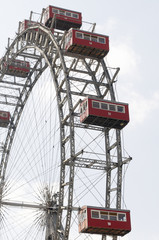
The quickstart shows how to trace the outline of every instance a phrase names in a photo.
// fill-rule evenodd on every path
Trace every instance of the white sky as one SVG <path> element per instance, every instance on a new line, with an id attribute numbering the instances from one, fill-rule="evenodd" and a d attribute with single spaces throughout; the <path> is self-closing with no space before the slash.
<path id="1" fill-rule="evenodd" d="M 159 113 L 159 75 L 157 70 L 159 62 L 159 1 L 157 0 L 108 0 L 88 0 L 84 1 L 66 0 L 58 0 L 51 1 L 45 0 L 6 0 L 1 2 L 0 26 L 1 32 L 0 58 L 4 54 L 8 37 L 14 38 L 16 32 L 18 27 L 18 22 L 28 18 L 31 11 L 41 13 L 41 10 L 49 5 L 53 5 L 82 12 L 84 21 L 93 22 L 97 22 L 97 29 L 99 33 L 109 35 L 110 39 L 110 51 L 107 58 L 109 66 L 114 67 L 120 67 L 121 69 L 119 73 L 117 87 L 119 100 L 123 102 L 129 103 L 131 121 L 124 130 L 125 148 L 133 158 L 128 170 L 125 183 L 125 198 L 127 207 L 131 210 L 132 218 L 132 232 L 124 239 L 133 240 L 159 240 L 159 232 L 158 221 L 159 209 L 158 205 L 159 201 L 159 172 L 158 139 L 159 127 L 158 123 Z"/>

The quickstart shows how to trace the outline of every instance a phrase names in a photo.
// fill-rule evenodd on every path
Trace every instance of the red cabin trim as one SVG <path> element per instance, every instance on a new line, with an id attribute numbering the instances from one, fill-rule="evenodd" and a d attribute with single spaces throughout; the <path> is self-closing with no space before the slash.
<path id="1" fill-rule="evenodd" d="M 114 235 L 119 236 L 123 236 L 129 232 L 131 231 L 130 211 L 128 210 L 121 210 L 106 208 L 93 207 L 87 206 L 83 206 L 79 213 L 79 232 L 83 233 L 98 234 Z"/>
<path id="2" fill-rule="evenodd" d="M 15 59 L 11 61 L 11 59 L 9 59 L 8 62 L 4 62 L 3 66 L 4 66 L 7 75 L 15 76 L 24 78 L 27 77 L 28 73 L 30 72 L 30 63 L 26 61 L 18 60 L 20 59 Z"/>
<path id="3" fill-rule="evenodd" d="M 9 123 L 10 117 L 10 113 L 5 111 L 1 111 L 0 109 L 0 127 L 7 127 Z"/>
<path id="4" fill-rule="evenodd" d="M 37 24 L 38 23 L 33 21 L 27 20 L 22 21 L 24 22 L 20 22 L 20 32 L 21 32 L 32 26 Z M 38 30 L 37 28 L 36 31 Z"/>
<path id="5" fill-rule="evenodd" d="M 90 57 L 98 58 L 102 58 L 106 56 L 109 51 L 109 37 L 105 35 L 98 34 L 75 29 L 70 29 L 68 33 L 65 38 L 65 48 L 66 52 L 70 52 L 72 53 L 79 54 Z"/>
<path id="6" fill-rule="evenodd" d="M 61 8 L 53 6 L 48 6 L 45 11 L 44 14 L 44 22 L 45 26 L 50 27 L 52 18 L 56 17 L 55 18 L 55 22 L 53 26 L 53 28 L 59 29 L 62 30 L 69 30 L 69 29 L 74 27 L 75 28 L 80 28 L 82 24 L 82 14 L 79 12 L 74 11 Z"/>
<path id="7" fill-rule="evenodd" d="M 24 21 L 19 23 L 19 29 L 20 33 L 32 26 L 39 24 L 38 22 L 28 20 L 24 20 Z M 32 30 L 37 31 L 38 31 L 38 28 L 36 28 Z M 54 30 L 53 27 L 51 32 L 54 33 Z"/>
<path id="8" fill-rule="evenodd" d="M 96 125 L 104 127 L 112 128 L 121 129 L 127 125 L 129 121 L 129 115 L 128 104 L 124 103 L 116 102 L 112 102 L 107 100 L 103 100 L 95 98 L 91 98 L 89 97 L 85 99 L 84 100 L 80 106 L 80 122 L 82 123 Z"/>

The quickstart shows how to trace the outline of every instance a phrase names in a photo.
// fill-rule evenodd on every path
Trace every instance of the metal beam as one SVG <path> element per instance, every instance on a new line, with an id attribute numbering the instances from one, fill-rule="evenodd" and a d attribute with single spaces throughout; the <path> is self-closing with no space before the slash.
<path id="1" fill-rule="evenodd" d="M 1 201 L 1 203 L 0 204 L 6 206 L 18 207 L 31 208 L 42 209 L 46 209 L 47 207 L 41 204 L 33 204 L 21 202 L 11 202 L 7 201 L 9 202 L 5 201 Z"/>

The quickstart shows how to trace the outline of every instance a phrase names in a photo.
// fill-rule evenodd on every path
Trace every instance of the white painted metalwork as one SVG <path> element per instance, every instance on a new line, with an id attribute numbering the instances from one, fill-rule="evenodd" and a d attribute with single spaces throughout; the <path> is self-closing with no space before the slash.
<path id="1" fill-rule="evenodd" d="M 0 96 L 0 107 L 11 111 L 11 120 L 7 130 L 0 131 L 3 141 L 0 153 L 1 160 L 0 165 L 0 183 L 1 227 L 5 229 L 5 214 L 9 207 L 20 207 L 21 211 L 26 208 L 30 209 L 34 208 L 37 212 L 37 216 L 34 221 L 37 231 L 41 233 L 41 239 L 38 234 L 36 239 L 57 240 L 86 239 L 86 235 L 79 235 L 77 226 L 74 234 L 74 228 L 77 223 L 77 210 L 83 205 L 97 205 L 121 209 L 123 167 L 130 159 L 123 158 L 120 131 L 91 125 L 81 124 L 79 120 L 79 105 L 82 99 L 88 95 L 116 101 L 113 86 L 118 70 L 117 68 L 112 79 L 104 60 L 86 58 L 82 56 L 66 56 L 63 46 L 65 32 L 55 30 L 54 33 L 40 23 L 37 24 L 18 34 L 16 38 L 9 44 L 1 63 L 10 59 L 20 58 L 29 61 L 31 65 L 31 69 L 27 78 L 23 79 L 12 76 L 8 77 L 3 70 L 0 75 L 0 86 L 2 90 Z M 36 233 L 26 229 L 26 233 L 19 230 L 20 222 L 17 232 L 11 231 L 15 239 L 34 239 Z M 16 194 L 20 193 L 20 198 L 24 197 L 23 201 L 17 202 L 12 187 Z M 10 234 L 2 231 L 3 239 L 11 239 Z M 33 203 L 26 203 L 26 196 L 30 197 L 30 202 L 33 196 Z M 20 177 L 13 180 L 14 170 Z M 39 190 L 40 186 L 44 187 L 38 193 L 33 190 Z M 93 236 L 89 239 L 102 239 Z M 54 107 L 58 112 L 52 114 Z M 34 197 L 37 193 L 37 204 Z M 36 182 L 39 178 L 41 186 Z M 57 117 L 57 125 L 54 123 Z M 102 240 L 107 238 L 103 235 Z M 56 155 L 53 150 L 56 149 Z M 47 81 L 50 77 L 51 81 Z"/>

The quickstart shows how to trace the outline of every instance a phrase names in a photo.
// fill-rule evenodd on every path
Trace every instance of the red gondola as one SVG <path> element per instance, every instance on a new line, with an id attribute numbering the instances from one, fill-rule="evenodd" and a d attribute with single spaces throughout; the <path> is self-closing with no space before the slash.
<path id="1" fill-rule="evenodd" d="M 45 26 L 50 27 L 51 25 L 52 18 L 56 17 L 55 18 L 55 21 L 53 27 L 54 28 L 62 30 L 68 30 L 71 28 L 80 28 L 82 24 L 82 15 L 80 12 L 76 12 L 74 11 L 61 8 L 53 6 L 48 6 L 45 11 L 44 14 L 44 22 Z"/>
<path id="2" fill-rule="evenodd" d="M 16 77 L 20 77 L 24 78 L 27 77 L 27 76 L 30 71 L 30 63 L 26 61 L 18 60 L 20 59 L 16 59 L 12 60 L 10 59 L 6 62 L 2 63 L 2 64 L 1 68 L 5 70 L 7 75 L 16 76 Z"/>
<path id="3" fill-rule="evenodd" d="M 38 23 L 33 21 L 27 20 L 22 21 L 24 22 L 20 22 L 20 27 L 19 25 L 20 32 L 21 32 L 25 30 L 31 26 L 35 25 Z"/>
<path id="4" fill-rule="evenodd" d="M 38 22 L 28 20 L 24 20 L 24 21 L 19 23 L 19 27 L 20 33 L 30 27 L 38 24 Z M 38 31 L 38 28 L 35 28 L 37 29 L 33 29 L 36 31 Z M 52 29 L 52 33 L 54 33 L 54 29 Z"/>
<path id="5" fill-rule="evenodd" d="M 10 113 L 5 111 L 0 111 L 0 127 L 2 127 L 6 128 L 8 126 L 10 118 Z"/>
<path id="6" fill-rule="evenodd" d="M 123 236 L 131 231 L 130 212 L 129 210 L 123 210 L 111 209 L 95 207 L 85 206 L 80 209 L 78 217 L 79 217 L 79 232 L 82 233 L 97 234 L 101 234 L 117 236 Z"/>
<path id="7" fill-rule="evenodd" d="M 65 48 L 66 52 L 69 52 L 95 58 L 100 58 L 100 59 L 106 56 L 109 51 L 109 37 L 104 35 L 93 33 L 75 29 L 70 29 L 68 33 L 65 38 Z"/>
<path id="8" fill-rule="evenodd" d="M 107 101 L 102 99 L 86 97 L 80 105 L 80 122 L 82 123 L 96 125 L 104 127 L 119 129 L 121 129 L 126 126 L 129 121 L 129 115 L 128 104 L 124 103 Z"/>

